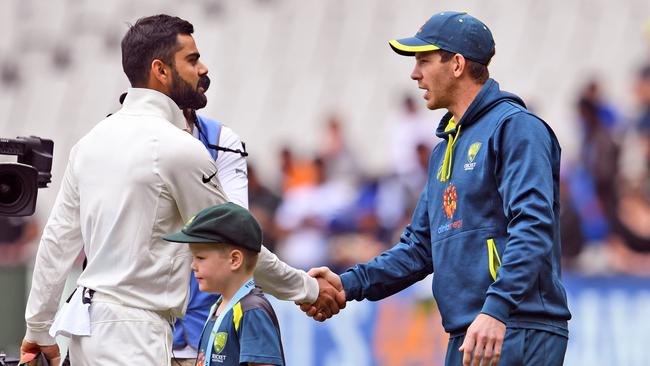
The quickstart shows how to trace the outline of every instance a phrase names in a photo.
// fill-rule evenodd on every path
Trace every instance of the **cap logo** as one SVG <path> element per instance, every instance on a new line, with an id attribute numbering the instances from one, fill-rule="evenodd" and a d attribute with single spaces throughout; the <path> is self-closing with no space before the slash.
<path id="1" fill-rule="evenodd" d="M 194 216 L 190 217 L 186 223 L 185 224 L 183 228 L 184 230 L 186 229 L 191 225 L 194 220 L 196 216 L 195 214 Z"/>

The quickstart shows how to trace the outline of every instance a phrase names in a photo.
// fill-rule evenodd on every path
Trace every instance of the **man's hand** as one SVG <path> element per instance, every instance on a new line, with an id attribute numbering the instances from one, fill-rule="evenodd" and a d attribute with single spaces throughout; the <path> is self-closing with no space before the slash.
<path id="1" fill-rule="evenodd" d="M 482 313 L 477 316 L 468 329 L 463 343 L 459 349 L 459 351 L 464 353 L 463 358 L 463 366 L 472 366 L 487 365 L 496 366 L 500 360 L 502 347 L 506 330 L 505 324 L 498 320 L 488 315 Z M 483 360 L 481 364 L 481 357 Z"/>
<path id="2" fill-rule="evenodd" d="M 59 348 L 57 344 L 51 345 L 39 345 L 35 343 L 23 339 L 20 350 L 21 357 L 21 361 L 27 353 L 37 354 L 40 352 L 42 353 L 52 366 L 57 366 L 61 363 L 60 357 L 60 353 Z"/>
<path id="3" fill-rule="evenodd" d="M 346 302 L 345 293 L 339 276 L 326 267 L 321 267 L 317 268 L 313 268 L 307 273 L 311 276 L 317 279 L 319 286 L 319 296 L 315 303 L 311 304 L 304 304 L 300 305 L 301 310 L 305 312 L 310 317 L 312 317 L 316 320 L 321 322 L 339 313 L 340 309 L 345 308 Z"/>

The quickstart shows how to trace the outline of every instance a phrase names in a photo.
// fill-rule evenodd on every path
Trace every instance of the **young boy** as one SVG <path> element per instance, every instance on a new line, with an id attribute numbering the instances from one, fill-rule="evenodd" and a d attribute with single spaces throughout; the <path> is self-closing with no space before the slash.
<path id="1" fill-rule="evenodd" d="M 193 256 L 192 269 L 199 285 L 201 291 L 222 294 L 212 309 L 202 332 L 196 366 L 227 365 L 285 365 L 279 325 L 272 307 L 259 288 L 254 287 L 253 273 L 261 247 L 262 237 L 260 226 L 252 215 L 245 209 L 233 203 L 227 203 L 204 209 L 188 221 L 180 232 L 165 236 L 165 240 L 178 243 L 188 243 Z"/>

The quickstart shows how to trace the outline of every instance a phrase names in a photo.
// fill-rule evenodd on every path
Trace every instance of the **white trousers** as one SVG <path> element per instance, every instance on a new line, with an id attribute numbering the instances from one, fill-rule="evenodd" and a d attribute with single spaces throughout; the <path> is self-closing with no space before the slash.
<path id="1" fill-rule="evenodd" d="M 116 365 L 152 365 L 170 366 L 172 339 L 171 321 L 170 317 L 157 312 L 124 306 L 111 299 L 96 293 L 90 306 L 90 314 L 91 336 L 73 336 L 70 340 L 69 351 L 71 365 L 77 366 Z"/>

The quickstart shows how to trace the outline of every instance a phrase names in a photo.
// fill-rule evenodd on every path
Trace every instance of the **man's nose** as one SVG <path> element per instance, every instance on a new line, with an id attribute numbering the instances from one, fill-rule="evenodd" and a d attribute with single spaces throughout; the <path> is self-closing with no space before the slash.
<path id="1" fill-rule="evenodd" d="M 415 66 L 411 73 L 410 77 L 414 80 L 420 80 L 422 77 L 422 75 L 418 67 L 416 66 Z"/>
<path id="2" fill-rule="evenodd" d="M 208 69 L 204 64 L 199 62 L 199 75 L 202 76 L 207 75 L 209 70 Z"/>

